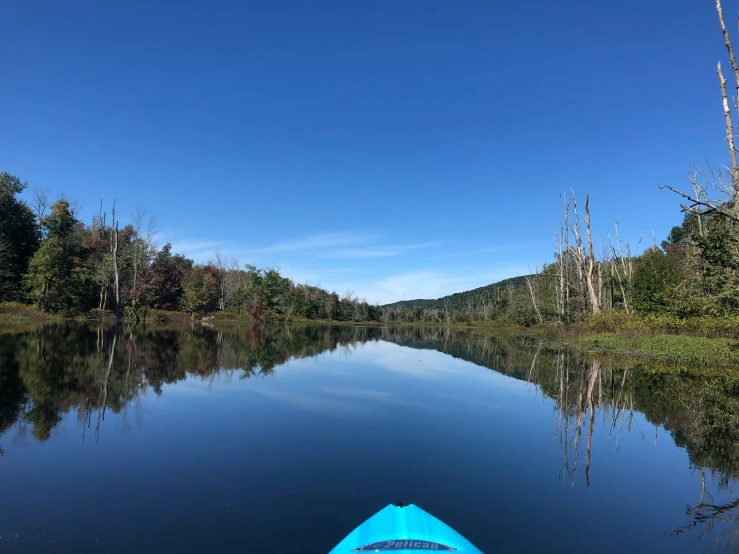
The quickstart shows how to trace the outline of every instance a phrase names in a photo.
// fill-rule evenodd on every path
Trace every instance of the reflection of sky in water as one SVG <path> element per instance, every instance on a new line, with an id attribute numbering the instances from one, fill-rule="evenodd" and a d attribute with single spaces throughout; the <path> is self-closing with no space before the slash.
<path id="1" fill-rule="evenodd" d="M 0 522 L 0 535 L 17 532 L 55 537 L 54 551 L 200 552 L 215 547 L 223 551 L 244 552 L 244 541 L 264 552 L 325 552 L 354 526 L 390 501 L 415 502 L 454 526 L 484 550 L 570 552 L 595 543 L 599 552 L 692 552 L 711 545 L 695 542 L 697 534 L 675 538 L 664 535 L 686 523 L 685 507 L 697 503 L 701 487 L 700 473 L 691 471 L 687 455 L 664 430 L 656 430 L 639 412 L 619 430 L 610 428 L 607 410 L 596 410 L 588 488 L 583 480 L 585 428 L 574 478 L 572 436 L 568 448 L 569 473 L 563 473 L 564 449 L 557 435 L 558 416 L 553 399 L 544 398 L 536 386 L 436 351 L 412 349 L 381 341 L 285 363 L 268 376 L 243 379 L 238 369 L 207 378 L 193 377 L 164 387 L 160 397 L 151 391 L 121 414 L 107 413 L 97 444 L 89 429 L 83 444 L 83 431 L 75 413 L 69 413 L 47 442 L 11 439 L 12 432 L 2 437 Z M 12 547 L 24 552 L 40 551 L 39 541 L 20 541 Z M 709 483 L 716 503 L 727 496 Z M 290 537 L 300 537 L 300 549 Z"/>

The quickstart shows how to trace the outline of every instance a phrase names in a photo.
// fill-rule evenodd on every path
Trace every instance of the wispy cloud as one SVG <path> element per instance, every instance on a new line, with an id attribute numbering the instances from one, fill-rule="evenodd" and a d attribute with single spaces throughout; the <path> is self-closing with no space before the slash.
<path id="1" fill-rule="evenodd" d="M 377 239 L 376 235 L 345 233 L 337 233 L 333 234 L 327 234 L 315 235 L 290 241 L 280 242 L 264 247 L 254 249 L 253 252 L 260 253 L 283 252 L 291 252 L 353 246 L 366 243 Z"/>
<path id="2" fill-rule="evenodd" d="M 184 237 L 174 238 L 171 234 L 159 233 L 157 238 L 161 245 L 166 237 L 172 244 L 173 250 L 201 262 L 211 259 L 214 253 L 219 248 L 226 257 L 235 257 L 241 260 L 253 260 L 257 263 L 276 263 L 280 266 L 302 256 L 308 256 L 311 260 L 322 259 L 330 260 L 376 258 L 399 256 L 415 250 L 429 249 L 444 244 L 440 242 L 427 242 L 406 244 L 386 243 L 379 234 L 366 232 L 344 231 L 309 235 L 262 246 L 252 246 L 240 245 L 231 241 L 195 240 Z"/>
<path id="3" fill-rule="evenodd" d="M 375 282 L 363 283 L 352 287 L 360 297 L 366 298 L 368 301 L 383 304 L 397 301 L 423 298 L 432 299 L 439 298 L 452 293 L 469 290 L 490 284 L 506 278 L 527 273 L 527 267 L 507 267 L 493 270 L 470 273 L 456 273 L 433 271 L 418 271 L 403 273 L 380 279 Z"/>
<path id="4" fill-rule="evenodd" d="M 423 244 L 400 245 L 390 245 L 381 247 L 349 248 L 330 250 L 322 253 L 320 257 L 325 258 L 364 258 L 381 257 L 396 256 L 411 250 L 429 248 L 439 245 L 441 243 L 421 243 Z"/>
<path id="5" fill-rule="evenodd" d="M 521 248 L 521 246 L 516 244 L 506 244 L 504 245 L 468 250 L 458 250 L 424 257 L 424 259 L 429 260 L 455 258 L 463 258 L 478 257 L 482 255 L 505 251 L 512 251 Z"/>
<path id="6" fill-rule="evenodd" d="M 193 241 L 183 240 L 181 241 L 172 241 L 172 248 L 173 252 L 180 253 L 199 261 L 204 257 L 211 257 L 220 244 L 218 241 Z"/>

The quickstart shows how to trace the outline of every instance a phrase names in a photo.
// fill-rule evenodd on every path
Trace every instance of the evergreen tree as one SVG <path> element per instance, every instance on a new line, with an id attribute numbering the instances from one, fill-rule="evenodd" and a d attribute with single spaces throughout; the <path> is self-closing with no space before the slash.
<path id="1" fill-rule="evenodd" d="M 4 171 L 0 176 L 0 301 L 7 300 L 19 300 L 23 297 L 22 277 L 27 271 L 29 262 L 38 248 L 40 240 L 40 231 L 34 214 L 27 204 L 16 197 L 28 186 L 17 178 Z"/>

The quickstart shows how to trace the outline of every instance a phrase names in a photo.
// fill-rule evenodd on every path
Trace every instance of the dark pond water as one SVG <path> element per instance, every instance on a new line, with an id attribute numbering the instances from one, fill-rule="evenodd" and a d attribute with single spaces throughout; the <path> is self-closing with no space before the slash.
<path id="1" fill-rule="evenodd" d="M 56 326 L 0 334 L 0 551 L 83 553 L 237 552 L 326 553 L 357 524 L 391 502 L 415 503 L 450 524 L 485 552 L 737 552 L 739 521 L 739 378 L 725 371 L 673 369 L 649 362 L 553 351 L 520 342 L 431 328 L 289 327 L 210 329 L 98 329 L 82 326 Z"/>

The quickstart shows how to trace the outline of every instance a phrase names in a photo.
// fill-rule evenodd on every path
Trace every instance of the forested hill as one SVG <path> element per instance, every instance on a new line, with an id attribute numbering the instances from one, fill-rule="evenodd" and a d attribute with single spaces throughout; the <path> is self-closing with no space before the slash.
<path id="1" fill-rule="evenodd" d="M 417 299 L 400 301 L 382 306 L 383 308 L 400 309 L 410 309 L 418 307 L 426 309 L 441 309 L 446 307 L 463 311 L 468 311 L 470 304 L 477 304 L 481 298 L 494 297 L 505 290 L 513 289 L 515 290 L 526 286 L 526 276 L 518 276 L 471 290 L 452 294 L 438 299 Z"/>

